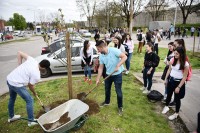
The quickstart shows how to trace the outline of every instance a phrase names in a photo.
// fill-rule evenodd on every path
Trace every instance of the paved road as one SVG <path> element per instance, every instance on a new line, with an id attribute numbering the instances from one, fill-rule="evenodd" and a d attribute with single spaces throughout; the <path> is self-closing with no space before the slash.
<path id="1" fill-rule="evenodd" d="M 18 42 L 12 42 L 8 44 L 4 44 L 0 45 L 0 67 L 0 95 L 4 94 L 4 93 L 8 92 L 8 88 L 6 84 L 6 77 L 16 66 L 17 68 L 17 51 L 21 50 L 22 51 L 26 52 L 28 54 L 33 57 L 35 57 L 41 54 L 41 50 L 43 46 L 46 46 L 44 41 L 43 40 L 41 36 L 34 36 L 36 37 L 31 37 L 28 41 Z"/>
<path id="2" fill-rule="evenodd" d="M 197 115 L 199 111 L 200 113 L 200 91 L 199 87 L 200 85 L 199 81 L 200 75 L 200 70 L 193 70 L 193 74 L 191 79 L 192 80 L 188 82 L 186 86 L 186 93 L 185 97 L 181 100 L 181 103 L 180 116 L 186 125 L 190 132 L 194 131 L 196 129 L 197 125 Z M 164 94 L 164 84 L 162 80 L 160 78 L 162 74 L 161 72 L 156 72 L 154 75 L 153 79 L 153 83 L 152 90 L 157 90 L 163 94 Z M 135 77 L 137 78 L 143 83 L 142 75 L 141 73 L 137 73 L 133 75 L 137 76 Z M 167 113 L 167 115 L 170 115 L 170 113 Z"/>

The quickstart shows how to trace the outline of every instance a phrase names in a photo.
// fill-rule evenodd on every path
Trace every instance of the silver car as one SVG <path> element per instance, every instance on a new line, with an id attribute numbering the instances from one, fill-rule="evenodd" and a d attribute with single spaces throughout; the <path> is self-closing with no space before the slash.
<path id="1" fill-rule="evenodd" d="M 45 71 L 41 73 L 41 77 L 44 78 L 48 77 L 52 74 L 57 73 L 66 73 L 67 71 L 67 64 L 66 53 L 66 49 L 67 48 L 63 47 L 62 48 L 58 50 L 55 52 L 38 56 L 37 58 L 36 56 L 36 60 L 39 62 L 44 59 L 48 60 L 50 63 L 50 68 L 45 70 Z M 81 62 L 80 51 L 83 46 L 83 43 L 74 43 L 71 48 L 71 58 L 72 72 L 84 71 L 83 70 L 83 68 L 81 66 Z M 91 44 L 92 48 L 93 46 L 93 51 L 94 55 L 93 62 L 97 59 L 99 55 L 98 56 L 96 46 Z"/>

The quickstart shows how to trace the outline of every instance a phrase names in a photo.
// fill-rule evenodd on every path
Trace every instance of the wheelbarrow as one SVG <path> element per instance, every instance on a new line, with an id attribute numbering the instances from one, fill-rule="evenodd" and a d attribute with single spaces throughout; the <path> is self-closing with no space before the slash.
<path id="1" fill-rule="evenodd" d="M 88 111 L 89 107 L 88 105 L 77 99 L 72 99 L 62 104 L 46 113 L 39 117 L 37 121 L 40 126 L 41 126 L 45 133 L 60 133 L 67 132 L 71 130 L 76 130 L 83 126 L 87 118 L 88 117 L 84 114 Z M 51 121 L 57 121 L 64 113 L 68 112 L 68 117 L 70 117 L 70 121 L 67 122 L 62 125 L 55 128 L 49 129 L 48 130 L 42 125 L 48 124 L 53 122 Z"/>

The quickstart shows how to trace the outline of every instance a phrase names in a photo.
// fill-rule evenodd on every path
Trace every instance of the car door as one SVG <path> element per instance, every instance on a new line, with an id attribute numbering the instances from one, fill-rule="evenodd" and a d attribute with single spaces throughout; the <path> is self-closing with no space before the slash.
<path id="1" fill-rule="evenodd" d="M 60 49 L 60 50 L 58 54 L 54 55 L 53 62 L 52 60 L 53 64 L 54 67 L 52 68 L 54 69 L 53 71 L 57 73 L 60 72 L 67 72 L 67 67 L 66 69 L 67 64 L 66 51 L 66 50 L 67 49 L 64 48 Z M 76 67 L 75 68 L 76 64 L 75 60 L 71 60 L 72 71 L 73 71 L 77 68 Z"/>

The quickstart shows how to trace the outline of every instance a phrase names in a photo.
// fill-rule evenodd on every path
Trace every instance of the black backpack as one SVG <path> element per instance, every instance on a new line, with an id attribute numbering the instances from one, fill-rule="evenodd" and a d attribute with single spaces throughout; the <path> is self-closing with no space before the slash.
<path id="1" fill-rule="evenodd" d="M 129 53 L 129 49 L 127 45 L 125 44 L 123 44 L 124 47 L 126 52 Z"/>
<path id="2" fill-rule="evenodd" d="M 154 59 L 154 64 L 156 68 L 158 66 L 160 61 L 160 57 L 155 53 L 153 53 L 155 58 Z"/>
<path id="3" fill-rule="evenodd" d="M 154 102 L 159 101 L 161 101 L 163 99 L 163 95 L 158 91 L 156 90 L 152 90 L 147 96 L 147 98 L 150 99 L 148 100 L 153 102 L 154 100 Z"/>
<path id="4" fill-rule="evenodd" d="M 138 34 L 138 39 L 136 40 L 141 41 L 142 41 L 142 34 L 140 34 L 142 33 Z"/>

